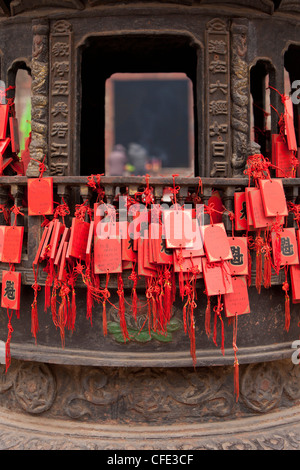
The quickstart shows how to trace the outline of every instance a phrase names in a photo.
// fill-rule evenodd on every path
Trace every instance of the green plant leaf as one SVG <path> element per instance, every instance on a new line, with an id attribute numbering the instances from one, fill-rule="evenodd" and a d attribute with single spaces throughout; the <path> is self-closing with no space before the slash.
<path id="1" fill-rule="evenodd" d="M 121 328 L 119 323 L 115 322 L 108 322 L 107 325 L 107 331 L 111 334 L 121 333 Z"/>
<path id="2" fill-rule="evenodd" d="M 141 332 L 134 335 L 134 339 L 138 342 L 140 342 L 144 343 L 150 341 L 151 341 L 152 338 L 148 331 L 143 331 L 145 332 Z"/>
<path id="3" fill-rule="evenodd" d="M 173 334 L 169 332 L 166 334 L 160 334 L 156 332 L 152 332 L 152 337 L 157 340 L 161 342 L 171 342 L 173 338 L 172 335 Z"/>
<path id="4" fill-rule="evenodd" d="M 176 331 L 181 328 L 181 323 L 179 319 L 174 318 L 172 319 L 171 319 L 167 327 L 167 330 L 170 332 Z"/>

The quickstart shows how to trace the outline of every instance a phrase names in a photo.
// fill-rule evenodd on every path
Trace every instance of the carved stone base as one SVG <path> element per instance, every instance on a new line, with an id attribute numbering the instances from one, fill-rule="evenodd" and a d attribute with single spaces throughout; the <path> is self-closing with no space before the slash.
<path id="1" fill-rule="evenodd" d="M 2 366 L 0 377 L 0 449 L 48 449 L 52 450 L 69 449 L 159 450 L 236 449 L 300 449 L 300 377 L 299 366 L 293 366 L 291 360 L 245 365 L 240 368 L 240 397 L 237 403 L 233 392 L 232 367 L 199 368 L 195 371 L 188 368 L 106 368 L 50 365 L 12 360 L 12 365 L 6 375 Z"/>

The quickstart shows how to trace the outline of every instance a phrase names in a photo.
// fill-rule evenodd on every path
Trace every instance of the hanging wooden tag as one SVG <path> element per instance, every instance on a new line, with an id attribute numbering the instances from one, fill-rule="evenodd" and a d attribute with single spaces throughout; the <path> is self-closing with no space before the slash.
<path id="1" fill-rule="evenodd" d="M 86 251 L 85 261 L 87 266 L 89 266 L 91 261 L 92 251 L 92 246 L 94 234 L 94 221 L 91 221 L 90 224 L 88 236 L 87 240 Z"/>
<path id="2" fill-rule="evenodd" d="M 90 223 L 81 220 L 73 217 L 72 224 L 72 233 L 69 244 L 70 246 L 68 252 L 68 257 L 76 258 L 84 261 L 86 254 L 86 249 L 90 226 Z"/>
<path id="3" fill-rule="evenodd" d="M 20 310 L 20 302 L 21 280 L 21 273 L 14 271 L 2 271 L 2 288 L 1 307 L 6 308 L 13 310 Z"/>
<path id="4" fill-rule="evenodd" d="M 229 294 L 225 294 L 223 298 L 224 300 L 224 310 L 226 317 L 233 317 L 237 315 L 241 315 L 250 313 L 250 307 L 248 289 L 247 284 L 247 280 L 246 276 L 233 276 L 232 278 L 233 292 Z"/>
<path id="5" fill-rule="evenodd" d="M 200 274 L 202 271 L 202 257 L 183 258 L 180 262 L 175 252 L 174 253 L 173 258 L 174 272 L 191 272 L 192 268 L 195 267 L 199 272 Z"/>
<path id="6" fill-rule="evenodd" d="M 118 238 L 111 238 L 99 239 L 98 237 L 94 237 L 94 270 L 95 274 L 107 274 L 107 272 L 112 273 L 122 273 L 122 263 L 121 240 Z"/>
<path id="7" fill-rule="evenodd" d="M 143 264 L 144 268 L 149 269 L 156 270 L 156 264 L 154 264 L 151 260 L 149 256 L 150 250 L 150 240 L 148 237 L 143 239 Z"/>
<path id="8" fill-rule="evenodd" d="M 46 259 L 44 258 L 48 257 L 50 249 L 50 239 L 51 237 L 54 224 L 54 223 L 53 219 L 47 226 L 47 233 L 44 242 L 41 252 L 40 257 L 42 259 Z"/>
<path id="9" fill-rule="evenodd" d="M 4 237 L 2 253 L 1 261 L 5 263 L 13 263 L 17 264 L 21 262 L 22 246 L 23 243 L 24 227 L 20 226 L 6 226 L 4 230 Z"/>
<path id="10" fill-rule="evenodd" d="M 294 120 L 293 105 L 292 101 L 290 97 L 286 96 L 285 102 L 284 100 L 285 112 L 284 118 L 285 120 L 285 130 L 287 138 L 287 142 L 289 150 L 293 151 L 297 151 L 297 143 L 295 131 Z"/>
<path id="11" fill-rule="evenodd" d="M 192 220 L 193 234 L 193 247 L 189 248 L 175 249 L 177 257 L 180 253 L 184 258 L 197 257 L 205 256 L 202 237 L 201 235 L 199 223 L 198 223 L 197 219 L 193 218 Z"/>
<path id="12" fill-rule="evenodd" d="M 43 231 L 42 235 L 35 258 L 33 262 L 33 265 L 37 265 L 39 261 L 42 250 L 48 231 L 48 227 L 46 226 Z"/>
<path id="13" fill-rule="evenodd" d="M 234 193 L 234 202 L 235 224 L 235 230 L 238 231 L 247 230 L 247 218 L 246 199 L 245 192 L 238 192 Z"/>
<path id="14" fill-rule="evenodd" d="M 64 245 L 66 242 L 68 247 L 68 244 L 70 236 L 70 229 L 67 227 L 65 227 L 64 231 L 61 238 L 54 262 L 54 265 L 57 266 L 59 265 L 61 258 Z"/>
<path id="15" fill-rule="evenodd" d="M 291 281 L 292 289 L 292 299 L 294 303 L 300 303 L 300 266 L 299 264 L 297 265 L 293 265 L 289 267 Z"/>
<path id="16" fill-rule="evenodd" d="M 6 105 L 0 104 L 0 140 L 2 140 L 6 138 L 7 134 L 8 112 L 9 114 L 9 105 Z"/>
<path id="17" fill-rule="evenodd" d="M 283 228 L 280 233 L 281 243 L 281 259 L 280 264 L 281 266 L 299 264 L 298 248 L 297 243 L 296 237 L 296 233 L 294 228 Z M 275 251 L 275 245 L 276 235 L 273 231 L 271 235 L 272 239 L 273 255 Z"/>
<path id="18" fill-rule="evenodd" d="M 156 244 L 156 263 L 159 264 L 172 264 L 173 262 L 173 250 L 167 247 L 166 241 L 164 233 L 164 227 L 163 225 L 159 225 L 159 238 L 158 238 L 154 240 Z"/>
<path id="19" fill-rule="evenodd" d="M 276 218 L 274 217 L 266 217 L 265 214 L 260 189 L 256 188 L 252 188 L 254 189 L 248 194 L 253 225 L 255 229 L 262 228 L 270 227 L 275 222 Z"/>
<path id="20" fill-rule="evenodd" d="M 156 272 L 156 270 L 148 267 L 144 265 L 144 250 L 145 246 L 144 243 L 145 239 L 148 235 L 147 231 L 144 232 L 144 237 L 139 237 L 138 242 L 138 252 L 137 250 L 138 256 L 138 275 L 141 276 L 154 276 Z"/>
<path id="21" fill-rule="evenodd" d="M 20 147 L 19 132 L 18 119 L 14 117 L 10 117 L 9 120 L 10 130 L 11 144 L 12 152 L 16 153 L 17 155 L 20 151 Z"/>
<path id="22" fill-rule="evenodd" d="M 122 261 L 122 271 L 127 270 L 132 270 L 134 265 L 134 262 L 130 261 Z"/>
<path id="23" fill-rule="evenodd" d="M 249 198 L 249 193 L 254 190 L 256 189 L 252 187 L 248 187 L 246 188 L 245 189 L 245 199 L 246 203 L 247 219 L 247 230 L 249 231 L 253 231 L 254 229 L 253 221 L 252 216 Z"/>
<path id="24" fill-rule="evenodd" d="M 207 258 L 210 263 L 232 259 L 232 254 L 226 231 L 223 223 L 218 224 L 206 225 L 201 227 L 201 233 L 204 245 L 205 252 Z"/>
<path id="25" fill-rule="evenodd" d="M 4 242 L 4 235 L 6 226 L 0 226 L 0 262 L 2 259 L 3 248 Z"/>
<path id="26" fill-rule="evenodd" d="M 166 244 L 167 248 L 189 248 L 193 247 L 193 239 L 192 214 L 192 210 L 188 209 L 181 209 L 172 209 L 163 211 L 163 221 L 164 225 L 165 233 Z"/>
<path id="27" fill-rule="evenodd" d="M 230 237 L 228 238 L 232 253 L 233 257 L 232 259 L 228 261 L 229 266 L 231 274 L 235 276 L 240 275 L 248 275 L 248 241 L 247 237 Z"/>
<path id="28" fill-rule="evenodd" d="M 59 267 L 58 281 L 63 281 L 66 275 L 65 267 L 66 263 L 66 257 L 68 246 L 68 242 L 64 242 Z"/>
<path id="29" fill-rule="evenodd" d="M 212 213 L 212 222 L 215 223 L 222 223 L 222 222 L 223 203 L 221 197 L 218 191 L 214 190 L 213 191 L 212 195 L 209 199 L 207 205 L 213 204 L 214 209 L 215 209 Z"/>
<path id="30" fill-rule="evenodd" d="M 283 143 L 284 141 L 284 140 L 281 134 L 272 134 L 271 139 L 272 157 L 272 164 L 276 166 L 278 166 L 278 156 L 277 143 Z"/>
<path id="31" fill-rule="evenodd" d="M 283 216 L 287 216 L 288 214 L 286 199 L 283 186 L 281 179 L 271 179 L 261 180 L 260 178 L 259 182 L 265 214 L 268 217 L 275 217 L 279 215 Z"/>
<path id="32" fill-rule="evenodd" d="M 64 233 L 65 229 L 66 228 L 64 224 L 58 221 L 58 222 L 54 229 L 53 237 L 51 247 L 51 252 L 50 257 L 51 259 L 55 259 L 59 245 L 61 238 Z"/>
<path id="33" fill-rule="evenodd" d="M 45 215 L 49 215 L 53 214 L 53 177 L 44 177 L 42 178 L 34 178 L 28 179 L 28 215 L 31 216 Z"/>
<path id="34" fill-rule="evenodd" d="M 202 268 L 205 285 L 206 292 L 207 296 L 218 295 L 220 294 L 231 293 L 233 292 L 232 280 L 231 278 L 230 269 L 227 261 L 223 262 L 209 263 L 206 258 L 207 257 L 202 257 Z"/>
<path id="35" fill-rule="evenodd" d="M 133 234 L 129 232 L 130 223 L 126 221 L 121 223 L 121 230 L 122 234 L 121 238 L 122 242 L 122 260 L 125 261 L 136 261 L 137 259 L 137 252 L 133 250 Z"/>
<path id="36" fill-rule="evenodd" d="M 4 140 L 0 141 L 0 153 L 3 159 L 6 150 L 11 141 L 11 139 L 9 138 L 5 138 Z"/>
<path id="37" fill-rule="evenodd" d="M 276 165 L 275 174 L 277 178 L 294 177 L 293 155 L 293 151 L 289 150 L 286 142 L 278 139 L 276 143 Z"/>

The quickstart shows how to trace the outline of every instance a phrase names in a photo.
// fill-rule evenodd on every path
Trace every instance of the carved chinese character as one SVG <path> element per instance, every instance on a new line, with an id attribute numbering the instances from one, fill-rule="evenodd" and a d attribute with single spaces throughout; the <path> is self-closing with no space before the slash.
<path id="1" fill-rule="evenodd" d="M 57 76 L 62 77 L 69 72 L 69 62 L 55 62 L 52 67 L 52 71 L 54 72 L 54 76 Z"/>
<path id="2" fill-rule="evenodd" d="M 57 42 L 57 43 L 53 45 L 52 50 L 53 55 L 56 57 L 64 57 L 69 56 L 69 44 L 61 42 Z"/>
<path id="3" fill-rule="evenodd" d="M 68 86 L 69 82 L 68 81 L 64 81 L 60 80 L 62 81 L 54 81 L 53 84 L 53 88 L 52 95 L 55 96 L 59 95 L 64 96 L 68 96 L 69 92 L 68 91 Z"/>
<path id="4" fill-rule="evenodd" d="M 68 155 L 69 154 L 63 151 L 66 149 L 67 149 L 67 144 L 56 143 L 52 143 L 51 146 L 51 156 L 52 158 L 59 157 L 67 157 Z"/>
<path id="5" fill-rule="evenodd" d="M 67 103 L 63 102 L 58 102 L 52 107 L 51 112 L 54 117 L 58 116 L 60 113 L 63 117 L 67 117 L 68 113 L 68 107 Z"/>
<path id="6" fill-rule="evenodd" d="M 68 131 L 68 124 L 63 122 L 57 122 L 59 123 L 54 123 L 52 126 L 51 136 L 53 137 L 57 135 L 57 136 L 61 138 L 65 138 Z"/>
<path id="7" fill-rule="evenodd" d="M 227 101 L 217 100 L 219 101 L 211 101 L 209 107 L 209 112 L 213 115 L 217 115 L 224 114 L 224 115 L 228 114 L 228 105 Z"/>
<path id="8" fill-rule="evenodd" d="M 213 156 L 214 157 L 216 157 L 220 156 L 225 157 L 226 153 L 226 149 L 227 143 L 222 141 L 218 141 L 216 142 L 212 142 Z"/>
<path id="9" fill-rule="evenodd" d="M 210 136 L 212 137 L 216 136 L 220 136 L 221 133 L 227 133 L 228 131 L 228 125 L 226 124 L 220 124 L 220 126 L 216 120 L 210 127 Z"/>
<path id="10" fill-rule="evenodd" d="M 209 85 L 210 91 L 211 94 L 215 92 L 219 89 L 224 93 L 222 94 L 227 94 L 228 92 L 228 85 L 223 83 L 222 83 L 218 80 L 216 83 L 212 84 Z"/>
<path id="11" fill-rule="evenodd" d="M 217 41 L 219 40 L 210 40 L 208 45 L 209 53 L 224 54 L 228 53 L 227 52 L 227 49 L 226 44 L 223 40 Z"/>
<path id="12" fill-rule="evenodd" d="M 226 73 L 227 71 L 227 66 L 226 61 L 222 61 L 218 59 L 217 59 L 213 61 L 212 61 L 209 66 L 209 70 L 213 73 Z"/>

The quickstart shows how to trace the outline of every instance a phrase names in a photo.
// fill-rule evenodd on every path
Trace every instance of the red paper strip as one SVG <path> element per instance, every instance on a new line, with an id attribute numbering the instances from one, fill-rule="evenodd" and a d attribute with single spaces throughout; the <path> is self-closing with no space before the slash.
<path id="1" fill-rule="evenodd" d="M 201 232 L 205 250 L 206 256 L 210 263 L 232 259 L 232 254 L 226 231 L 223 223 L 218 224 L 201 226 Z"/>
<path id="2" fill-rule="evenodd" d="M 2 271 L 2 290 L 1 303 L 1 307 L 6 308 L 13 310 L 20 310 L 20 302 L 21 280 L 21 273 L 14 271 Z"/>
<path id="3" fill-rule="evenodd" d="M 22 248 L 24 231 L 24 227 L 18 226 L 6 226 L 4 232 L 4 237 L 2 253 L 1 261 L 5 263 L 20 263 L 21 261 Z"/>
<path id="4" fill-rule="evenodd" d="M 299 264 L 298 247 L 296 237 L 296 233 L 294 228 L 285 228 L 280 232 L 281 242 L 281 259 L 280 264 L 281 266 L 286 265 L 292 265 Z M 275 251 L 275 245 L 274 245 L 276 238 L 276 234 L 272 231 L 272 239 L 273 255 Z"/>
<path id="5" fill-rule="evenodd" d="M 34 178 L 28 179 L 28 215 L 31 216 L 44 215 L 48 215 L 53 214 L 53 177 L 48 177 L 46 178 Z"/>
<path id="6" fill-rule="evenodd" d="M 268 217 L 274 217 L 278 215 L 287 216 L 288 212 L 286 200 L 283 185 L 281 179 L 271 179 L 261 180 L 260 178 L 259 182 L 265 214 Z"/>
<path id="7" fill-rule="evenodd" d="M 224 295 L 224 309 L 226 317 L 231 317 L 244 314 L 250 313 L 249 294 L 248 296 L 247 280 L 246 276 L 236 276 L 232 277 L 233 293 L 227 294 Z"/>
<path id="8" fill-rule="evenodd" d="M 239 275 L 248 275 L 248 242 L 246 237 L 228 237 L 233 257 L 232 259 L 228 261 L 229 266 L 231 274 L 236 276 Z"/>
<path id="9" fill-rule="evenodd" d="M 234 202 L 235 224 L 235 229 L 236 231 L 247 230 L 247 218 L 246 199 L 245 192 L 238 192 L 234 193 Z"/>
<path id="10" fill-rule="evenodd" d="M 231 278 L 230 269 L 227 261 L 223 262 L 209 263 L 205 257 L 202 257 L 202 268 L 206 291 L 207 296 L 218 295 L 220 294 L 231 293 L 233 292 L 232 280 Z"/>
<path id="11" fill-rule="evenodd" d="M 8 105 L 0 104 L 0 140 L 2 140 L 6 138 L 7 134 L 7 127 L 8 119 L 9 107 Z"/>

